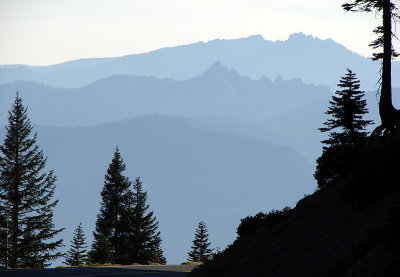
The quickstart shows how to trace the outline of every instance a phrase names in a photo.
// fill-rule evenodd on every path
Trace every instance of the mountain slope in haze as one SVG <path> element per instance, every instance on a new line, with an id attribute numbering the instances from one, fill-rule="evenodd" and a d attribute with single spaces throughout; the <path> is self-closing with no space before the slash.
<path id="1" fill-rule="evenodd" d="M 116 74 L 123 74 L 145 76 L 155 76 L 159 78 L 171 78 L 181 80 L 192 78 L 201 74 L 213 63 L 218 60 L 229 68 L 234 68 L 243 75 L 258 79 L 263 75 L 275 80 L 280 75 L 285 79 L 301 78 L 306 83 L 329 85 L 332 90 L 340 78 L 345 68 L 349 68 L 356 73 L 366 88 L 371 89 L 376 87 L 380 64 L 358 55 L 330 39 L 323 40 L 300 33 L 291 35 L 286 41 L 267 41 L 260 35 L 240 39 L 224 40 L 217 39 L 206 43 L 200 42 L 181 46 L 165 48 L 142 54 L 137 54 L 114 58 L 85 59 L 67 62 L 50 66 L 36 66 L 16 65 L 0 66 L 0 84 L 21 80 L 32 81 L 58 87 L 80 87 Z M 393 76 L 400 76 L 400 62 L 393 62 Z M 400 78 L 393 78 L 394 86 L 400 86 Z"/>
<path id="2" fill-rule="evenodd" d="M 0 110 L 1 116 L 0 123 L 5 123 L 6 112 L 11 105 L 17 90 L 24 100 L 25 105 L 29 106 L 33 122 L 43 125 L 66 126 L 88 125 L 99 124 L 154 113 L 176 116 L 194 117 L 207 116 L 213 116 L 253 122 L 261 122 L 293 110 L 302 106 L 317 102 L 322 99 L 326 99 L 330 94 L 328 86 L 318 86 L 305 84 L 299 80 L 284 80 L 280 77 L 273 81 L 265 77 L 258 80 L 252 80 L 224 67 L 220 62 L 216 62 L 208 70 L 198 77 L 183 81 L 146 77 L 122 75 L 117 75 L 106 78 L 84 87 L 75 89 L 64 89 L 51 87 L 29 82 L 21 81 L 0 86 Z"/>
<path id="3" fill-rule="evenodd" d="M 189 121 L 192 126 L 200 129 L 219 133 L 232 134 L 266 140 L 276 144 L 290 147 L 295 149 L 313 164 L 322 152 L 322 146 L 320 142 L 328 137 L 328 133 L 322 133 L 318 130 L 329 117 L 324 113 L 328 110 L 330 98 L 330 96 L 317 102 L 306 105 L 284 114 L 260 123 L 252 123 L 224 118 L 209 117 L 191 118 Z M 367 102 L 368 114 L 364 115 L 365 119 L 373 120 L 375 124 L 367 127 L 370 133 L 374 128 L 380 124 L 380 120 L 378 108 L 378 97 L 376 91 L 366 91 L 364 98 Z M 392 87 L 392 96 L 393 104 L 396 108 L 400 108 L 400 88 Z"/>
<path id="4" fill-rule="evenodd" d="M 328 277 L 351 276 L 399 276 L 400 272 L 400 242 L 399 238 L 400 194 L 398 175 L 400 148 L 398 143 L 400 136 L 396 134 L 377 141 L 367 147 L 365 155 L 355 164 L 355 168 L 342 179 L 328 187 L 300 200 L 288 216 L 272 226 L 263 227 L 236 240 L 231 246 L 209 263 L 188 276 L 283 276 L 324 276 Z"/>
<path id="5" fill-rule="evenodd" d="M 292 149 L 275 145 L 265 141 L 232 135 L 218 134 L 192 128 L 184 119 L 158 116 L 148 116 L 129 120 L 89 127 L 64 128 L 58 127 L 37 127 L 33 130 L 38 132 L 38 144 L 48 158 L 47 169 L 54 169 L 57 178 L 56 197 L 60 200 L 55 212 L 55 222 L 57 227 L 67 227 L 62 236 L 68 241 L 77 225 L 82 222 L 85 233 L 90 240 L 95 226 L 95 220 L 100 208 L 100 192 L 103 186 L 104 176 L 117 144 L 127 167 L 126 175 L 133 179 L 140 176 L 143 182 L 144 189 L 148 191 L 149 203 L 159 222 L 163 242 L 162 246 L 169 264 L 176 264 L 185 261 L 193 239 L 193 233 L 198 222 L 203 220 L 207 223 L 213 247 L 224 247 L 234 239 L 234 226 L 238 224 L 241 218 L 255 211 L 281 207 L 294 204 L 296 199 L 313 190 L 314 184 L 311 173 L 313 169 L 306 159 Z M 4 140 L 4 126 L 0 131 L 0 140 Z"/>
<path id="6" fill-rule="evenodd" d="M 276 144 L 291 147 L 298 151 L 312 163 L 321 155 L 321 140 L 326 139 L 326 135 L 317 130 L 327 118 L 325 114 L 332 96 L 327 87 L 302 84 L 301 80 L 283 80 L 279 78 L 273 81 L 264 77 L 259 80 L 252 80 L 224 67 L 221 63 L 217 62 L 199 77 L 184 81 L 132 76 L 116 76 L 101 80 L 84 88 L 76 89 L 60 89 L 24 82 L 18 82 L 0 86 L 0 122 L 5 123 L 8 110 L 15 96 L 15 91 L 19 90 L 29 108 L 33 122 L 44 125 L 64 125 L 71 126 L 78 125 L 97 124 L 152 113 L 161 113 L 174 116 L 178 115 L 187 117 L 192 127 L 224 134 L 233 134 L 266 140 Z M 364 117 L 375 120 L 375 127 L 379 122 L 377 91 L 367 91 L 365 95 L 370 113 Z M 400 90 L 393 87 L 393 103 L 397 108 L 400 104 Z"/>
<path id="7" fill-rule="evenodd" d="M 243 121 L 234 120 L 223 118 L 210 117 L 190 118 L 189 123 L 195 128 L 208 131 L 225 134 L 232 134 L 260 139 L 296 149 L 302 155 L 307 158 L 310 162 L 314 164 L 317 158 L 321 155 L 322 147 L 320 142 L 325 138 L 325 134 L 323 134 L 317 129 L 323 126 L 323 123 L 328 117 L 324 114 L 327 109 L 329 104 L 327 100 L 317 102 L 294 110 L 285 114 L 260 123 L 251 123 Z"/>

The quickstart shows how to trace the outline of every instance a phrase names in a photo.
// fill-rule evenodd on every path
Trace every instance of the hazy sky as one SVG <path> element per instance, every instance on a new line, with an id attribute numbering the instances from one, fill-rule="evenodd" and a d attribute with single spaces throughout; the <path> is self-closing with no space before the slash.
<path id="1" fill-rule="evenodd" d="M 373 40 L 372 30 L 377 23 L 375 14 L 346 13 L 339 5 L 349 1 L 335 0 L 157 0 L 0 0 L 0 64 L 13 64 L 48 65 L 79 58 L 120 56 L 128 54 L 140 53 L 165 47 L 191 43 L 199 41 L 207 41 L 218 38 L 236 38 L 259 34 L 269 40 L 286 40 L 291 33 L 300 32 L 318 37 L 322 39 L 331 38 L 361 55 L 370 56 L 372 52 L 367 45 Z"/>

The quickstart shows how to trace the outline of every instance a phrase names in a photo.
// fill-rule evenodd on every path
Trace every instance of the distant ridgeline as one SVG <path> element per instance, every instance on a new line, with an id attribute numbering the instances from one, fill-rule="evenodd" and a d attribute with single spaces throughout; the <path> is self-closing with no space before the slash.
<path id="1" fill-rule="evenodd" d="M 376 75 L 379 70 L 379 65 L 371 62 L 369 58 L 362 57 L 330 39 L 323 40 L 300 33 L 290 35 L 287 41 L 278 41 L 274 42 L 266 40 L 260 35 L 241 39 L 223 40 L 213 40 L 206 43 L 200 42 L 188 45 L 166 48 L 142 54 L 137 54 L 114 58 L 85 59 L 67 62 L 50 66 L 34 66 L 18 65 L 0 66 L 0 84 L 23 80 L 32 81 L 53 86 L 74 88 L 84 86 L 103 78 L 109 77 L 116 74 L 124 74 L 142 76 L 151 76 L 181 80 L 189 79 L 201 75 L 210 65 L 219 60 L 229 68 L 234 68 L 244 75 L 257 79 L 264 75 L 272 79 L 281 76 L 286 79 L 300 78 L 307 83 L 329 85 L 332 90 L 336 86 L 335 80 L 339 79 L 343 69 L 350 66 L 357 73 L 366 90 L 374 89 L 377 81 Z M 392 65 L 394 77 L 400 75 L 400 67 L 398 61 Z M 400 86 L 400 78 L 394 80 L 393 86 Z"/>

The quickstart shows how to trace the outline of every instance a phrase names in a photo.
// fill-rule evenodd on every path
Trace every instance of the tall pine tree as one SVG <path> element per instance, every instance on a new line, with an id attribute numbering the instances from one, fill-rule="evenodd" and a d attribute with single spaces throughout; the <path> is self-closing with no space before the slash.
<path id="1" fill-rule="evenodd" d="M 18 93 L 9 114 L 4 143 L 0 147 L 0 210 L 1 214 L 0 223 L 0 241 L 1 248 L 0 259 L 0 265 L 6 268 L 41 268 L 49 265 L 49 262 L 63 255 L 56 249 L 62 245 L 62 240 L 52 240 L 64 229 L 55 229 L 53 222 L 53 209 L 57 204 L 58 200 L 53 200 L 56 178 L 52 170 L 45 174 L 44 170 L 46 162 L 43 153 L 36 144 L 37 134 L 31 135 L 33 128 L 27 115 L 27 110 L 23 105 Z"/>
<path id="2" fill-rule="evenodd" d="M 195 232 L 195 238 L 193 241 L 193 245 L 191 246 L 192 250 L 188 253 L 189 259 L 187 260 L 194 262 L 204 262 L 208 260 L 212 254 L 212 249 L 209 248 L 211 243 L 208 242 L 208 232 L 206 226 L 206 225 L 202 220 L 198 225 Z"/>
<path id="3" fill-rule="evenodd" d="M 97 217 L 96 226 L 96 231 L 98 235 L 102 234 L 110 244 L 112 250 L 113 256 L 112 262 L 117 263 L 124 263 L 124 256 L 123 252 L 126 247 L 124 244 L 124 238 L 126 231 L 126 222 L 124 218 L 127 214 L 126 210 L 127 208 L 126 204 L 128 201 L 128 193 L 131 183 L 129 179 L 122 174 L 126 167 L 117 146 L 113 158 L 105 176 L 104 186 L 101 195 L 102 199 L 100 211 Z"/>
<path id="4" fill-rule="evenodd" d="M 166 263 L 160 246 L 161 242 L 160 233 L 158 230 L 158 223 L 152 211 L 148 212 L 149 206 L 147 203 L 147 192 L 143 191 L 140 178 L 136 179 L 132 186 L 128 178 L 121 174 L 126 168 L 117 147 L 113 159 L 108 168 L 103 189 L 101 193 L 102 199 L 100 213 L 97 219 L 96 225 L 95 240 L 97 236 L 98 242 L 104 243 L 109 242 L 111 247 L 112 259 L 113 263 L 128 264 L 137 263 L 141 264 L 158 263 Z M 102 257 L 102 260 L 106 260 L 107 253 L 101 253 L 100 249 L 94 245 L 90 254 L 92 263 L 102 262 L 95 257 Z"/>
<path id="5" fill-rule="evenodd" d="M 87 254 L 85 236 L 80 223 L 76 229 L 75 229 L 73 238 L 71 241 L 71 246 L 65 256 L 65 260 L 63 263 L 70 266 L 77 266 L 85 264 L 87 261 Z"/>
<path id="6" fill-rule="evenodd" d="M 330 184 L 342 175 L 351 167 L 354 159 L 361 154 L 363 144 L 367 136 L 366 127 L 374 122 L 363 119 L 363 115 L 368 113 L 366 102 L 363 98 L 364 92 L 359 90 L 360 86 L 360 82 L 352 71 L 347 68 L 347 72 L 338 85 L 342 89 L 336 91 L 330 102 L 330 106 L 326 114 L 332 116 L 324 123 L 325 127 L 318 129 L 322 132 L 329 132 L 329 138 L 321 142 L 324 144 L 322 156 L 317 159 L 317 167 L 314 175 L 320 188 L 324 187 Z"/>
<path id="7" fill-rule="evenodd" d="M 152 210 L 148 212 L 149 206 L 147 203 L 147 192 L 143 190 L 140 178 L 136 178 L 133 184 L 133 189 L 130 195 L 130 215 L 128 219 L 129 232 L 130 252 L 129 257 L 130 263 L 136 263 L 143 264 L 156 263 L 165 264 L 166 262 L 165 258 L 161 249 L 161 241 L 160 233 L 158 230 L 158 223 Z"/>

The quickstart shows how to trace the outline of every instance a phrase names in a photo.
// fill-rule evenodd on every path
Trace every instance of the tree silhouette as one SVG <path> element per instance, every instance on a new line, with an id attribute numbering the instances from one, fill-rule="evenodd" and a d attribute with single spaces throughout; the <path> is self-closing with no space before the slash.
<path id="1" fill-rule="evenodd" d="M 141 264 L 156 263 L 165 264 L 166 261 L 160 246 L 161 242 L 160 232 L 158 230 L 158 223 L 154 215 L 153 211 L 148 211 L 149 207 L 147 203 L 147 192 L 143 190 L 140 178 L 136 178 L 133 184 L 133 189 L 130 194 L 130 207 L 127 227 L 129 226 L 128 232 L 129 232 L 128 242 L 130 247 L 129 254 L 129 263 L 137 263 Z"/>
<path id="2" fill-rule="evenodd" d="M 366 100 L 363 99 L 364 91 L 360 91 L 360 81 L 357 79 L 355 74 L 348 68 L 346 75 L 342 77 L 338 85 L 343 90 L 338 90 L 335 92 L 336 96 L 332 96 L 332 101 L 329 102 L 331 106 L 327 109 L 329 110 L 325 113 L 333 117 L 324 122 L 325 127 L 318 129 L 322 132 L 330 132 L 329 139 L 321 141 L 326 145 L 325 148 L 340 145 L 354 145 L 358 143 L 367 136 L 367 132 L 365 130 L 366 126 L 372 124 L 373 120 L 364 120 L 363 115 L 368 113 L 368 109 L 366 107 Z M 338 128 L 341 132 L 337 132 Z"/>
<path id="3" fill-rule="evenodd" d="M 76 266 L 81 265 L 87 262 L 87 252 L 86 248 L 87 248 L 85 240 L 85 236 L 84 234 L 80 223 L 76 229 L 75 229 L 73 238 L 71 241 L 71 246 L 70 250 L 68 250 L 65 256 L 65 260 L 63 263 L 70 266 Z"/>
<path id="4" fill-rule="evenodd" d="M 209 247 L 211 243 L 208 242 L 208 234 L 207 230 L 206 225 L 202 220 L 198 225 L 195 232 L 195 238 L 193 241 L 193 245 L 191 246 L 192 250 L 188 253 L 189 259 L 188 258 L 189 261 L 198 262 L 204 262 L 208 260 L 212 254 L 212 249 L 209 248 Z"/>
<path id="5" fill-rule="evenodd" d="M 50 241 L 64 229 L 55 229 L 53 222 L 53 209 L 57 204 L 58 200 L 52 200 L 54 194 L 56 178 L 53 171 L 47 173 L 43 172 L 46 162 L 43 153 L 36 144 L 37 134 L 30 136 L 33 128 L 27 115 L 27 109 L 23 106 L 21 97 L 17 94 L 9 114 L 6 137 L 0 148 L 0 210 L 2 217 L 0 221 L 2 233 L 0 244 L 4 247 L 0 255 L 0 263 L 6 268 L 39 268 L 47 266 L 49 262 L 63 255 L 56 249 L 62 245 L 62 240 Z"/>
<path id="6" fill-rule="evenodd" d="M 160 246 L 161 242 L 160 233 L 158 230 L 158 223 L 152 211 L 148 212 L 149 206 L 147 203 L 147 192 L 143 191 L 142 184 L 140 178 L 136 178 L 133 184 L 123 174 L 126 166 L 117 147 L 112 160 L 105 176 L 105 180 L 103 189 L 101 193 L 102 199 L 101 207 L 96 224 L 96 231 L 94 235 L 98 242 L 104 244 L 106 240 L 110 243 L 111 251 L 106 253 L 100 253 L 100 249 L 92 246 L 93 250 L 91 256 L 91 262 L 100 262 L 106 260 L 107 253 L 112 253 L 113 258 L 111 262 L 122 264 L 128 264 L 137 263 L 141 264 L 156 263 L 166 263 Z"/>
<path id="7" fill-rule="evenodd" d="M 342 77 L 338 85 L 342 89 L 336 91 L 330 102 L 330 106 L 326 114 L 332 116 L 324 123 L 325 127 L 318 129 L 322 132 L 329 132 L 329 138 L 321 142 L 324 144 L 322 156 L 317 159 L 317 167 L 314 175 L 320 188 L 330 184 L 349 169 L 353 160 L 361 153 L 361 149 L 367 134 L 365 127 L 373 123 L 371 120 L 364 120 L 363 115 L 368 113 L 366 106 L 366 100 L 363 99 L 364 92 L 359 90 L 360 86 L 359 81 L 351 70 L 347 69 L 346 75 Z"/>
<path id="8" fill-rule="evenodd" d="M 374 33 L 378 35 L 377 39 L 373 41 L 370 45 L 373 49 L 383 48 L 382 52 L 374 53 L 373 60 L 382 60 L 381 75 L 381 88 L 379 106 L 379 111 L 382 124 L 375 129 L 372 134 L 375 136 L 382 132 L 389 133 L 400 123 L 400 112 L 394 108 L 392 103 L 391 80 L 391 61 L 393 57 L 397 57 L 399 54 L 394 51 L 392 43 L 392 38 L 394 35 L 392 32 L 392 22 L 398 20 L 399 18 L 398 8 L 389 0 L 355 0 L 354 2 L 341 5 L 346 11 L 361 12 L 370 12 L 374 11 L 378 13 L 382 12 L 382 25 L 375 28 Z"/>
<path id="9" fill-rule="evenodd" d="M 100 212 L 97 217 L 96 226 L 96 230 L 98 234 L 103 234 L 111 246 L 113 255 L 113 262 L 117 263 L 121 263 L 123 258 L 122 256 L 122 252 L 126 245 L 123 245 L 124 228 L 126 228 L 123 218 L 126 214 L 126 206 L 129 188 L 131 183 L 128 178 L 123 175 L 123 171 L 127 169 L 117 146 L 113 158 L 105 176 L 104 186 L 101 193 L 102 200 L 101 205 Z"/>

